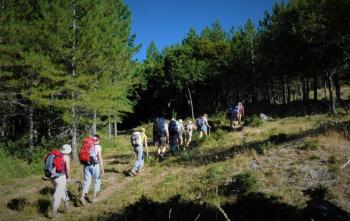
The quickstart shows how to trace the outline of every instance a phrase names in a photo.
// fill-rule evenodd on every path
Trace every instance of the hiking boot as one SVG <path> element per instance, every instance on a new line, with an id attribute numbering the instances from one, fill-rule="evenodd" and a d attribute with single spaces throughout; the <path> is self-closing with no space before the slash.
<path id="1" fill-rule="evenodd" d="M 97 202 L 97 201 L 96 197 L 92 197 L 91 199 L 91 203 L 93 203 Z"/>
<path id="2" fill-rule="evenodd" d="M 161 162 L 165 160 L 165 158 L 163 154 L 160 154 L 159 157 L 159 162 Z"/>
<path id="3" fill-rule="evenodd" d="M 65 213 L 67 213 L 70 207 L 70 205 L 68 201 L 64 202 L 64 209 Z"/>
<path id="4" fill-rule="evenodd" d="M 51 213 L 51 215 L 50 213 L 48 217 L 51 219 L 53 219 L 57 217 L 58 215 L 58 214 L 57 210 L 53 210 Z"/>
<path id="5" fill-rule="evenodd" d="M 130 172 L 130 176 L 136 176 L 138 174 L 132 170 Z"/>
<path id="6" fill-rule="evenodd" d="M 84 206 L 86 205 L 86 202 L 84 197 L 81 197 L 80 200 L 81 205 Z"/>

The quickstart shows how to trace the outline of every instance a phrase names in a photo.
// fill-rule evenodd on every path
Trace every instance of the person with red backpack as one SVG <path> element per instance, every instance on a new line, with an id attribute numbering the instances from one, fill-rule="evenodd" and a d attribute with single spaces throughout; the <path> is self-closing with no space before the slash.
<path id="1" fill-rule="evenodd" d="M 58 213 L 58 209 L 62 200 L 64 203 L 65 209 L 67 212 L 69 198 L 67 192 L 67 181 L 71 178 L 70 165 L 70 160 L 69 155 L 71 152 L 71 146 L 68 144 L 64 144 L 60 150 L 53 150 L 46 156 L 45 161 L 45 176 L 50 178 L 55 190 L 53 199 L 52 204 L 52 218 L 56 217 Z"/>
<path id="2" fill-rule="evenodd" d="M 91 202 L 95 202 L 97 193 L 100 191 L 101 181 L 101 176 L 104 175 L 104 171 L 102 153 L 102 148 L 100 144 L 100 136 L 96 134 L 91 137 L 88 137 L 83 140 L 83 145 L 80 151 L 79 156 L 80 161 L 84 166 L 83 173 L 84 171 L 84 182 L 82 194 L 80 200 L 82 205 L 85 205 L 85 200 L 87 199 Z M 94 191 L 92 199 L 89 200 L 88 194 L 92 177 L 94 180 Z"/>

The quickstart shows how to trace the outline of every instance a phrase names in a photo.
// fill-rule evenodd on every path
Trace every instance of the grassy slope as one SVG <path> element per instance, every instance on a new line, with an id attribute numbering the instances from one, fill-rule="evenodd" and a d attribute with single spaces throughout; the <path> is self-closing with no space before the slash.
<path id="1" fill-rule="evenodd" d="M 154 201 L 165 201 L 179 193 L 183 199 L 199 202 L 207 202 L 214 205 L 235 200 L 235 197 L 228 197 L 218 194 L 218 187 L 234 175 L 251 169 L 251 165 L 254 161 L 258 167 L 253 171 L 259 182 L 258 191 L 271 195 L 280 197 L 280 201 L 298 207 L 304 207 L 307 197 L 302 194 L 302 190 L 321 184 L 330 189 L 329 200 L 350 212 L 350 204 L 348 197 L 350 193 L 347 187 L 347 178 L 350 174 L 350 168 L 345 169 L 341 174 L 339 170 L 330 168 L 329 159 L 333 159 L 333 164 L 339 166 L 350 155 L 349 142 L 334 132 L 326 136 L 305 137 L 289 147 L 283 148 L 275 147 L 267 150 L 262 156 L 254 150 L 272 135 L 284 133 L 289 136 L 301 134 L 319 124 L 330 120 L 337 121 L 350 121 L 350 116 L 346 115 L 336 118 L 332 118 L 325 115 L 315 115 L 313 116 L 278 119 L 268 122 L 257 128 L 246 127 L 240 132 L 228 132 L 219 129 L 196 148 L 167 159 L 164 163 L 158 163 L 154 156 L 156 147 L 150 146 L 152 155 L 147 161 L 143 175 L 136 177 L 126 177 L 122 172 L 132 167 L 134 157 L 129 145 L 128 137 L 120 136 L 117 141 L 105 139 L 103 143 L 104 147 L 106 174 L 103 178 L 102 191 L 96 204 L 88 205 L 86 210 L 75 206 L 67 215 L 61 215 L 61 220 L 73 220 L 87 218 L 94 220 L 100 219 L 110 213 L 120 213 L 126 206 L 135 202 L 144 194 Z M 0 220 L 46 220 L 44 214 L 51 199 L 50 191 L 52 185 L 47 181 L 43 181 L 39 174 L 28 175 L 37 169 L 23 169 L 24 164 L 1 156 L 4 166 L 1 171 L 5 178 L 1 180 Z M 19 212 L 7 208 L 7 204 L 14 199 L 23 199 L 27 202 Z M 304 150 L 296 148 L 308 140 L 312 140 L 317 146 L 317 150 Z M 77 163 L 73 163 L 74 178 L 82 180 L 82 167 Z M 69 189 L 72 194 L 77 194 L 76 185 L 70 184 Z M 14 179 L 10 179 L 11 174 L 17 174 Z M 223 119 L 215 119 L 220 122 L 225 123 Z M 317 175 L 323 171 L 323 175 Z"/>

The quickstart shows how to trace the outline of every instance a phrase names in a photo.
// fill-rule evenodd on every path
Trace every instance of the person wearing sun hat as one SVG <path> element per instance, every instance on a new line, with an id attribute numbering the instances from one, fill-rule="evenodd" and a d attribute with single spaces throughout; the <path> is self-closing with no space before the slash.
<path id="1" fill-rule="evenodd" d="M 52 203 L 52 216 L 53 218 L 57 216 L 58 209 L 62 201 L 64 202 L 65 210 L 67 210 L 69 198 L 67 194 L 67 188 L 66 190 L 67 183 L 67 179 L 68 181 L 71 177 L 70 166 L 70 159 L 69 155 L 71 152 L 71 147 L 69 144 L 65 144 L 61 147 L 60 152 L 62 153 L 63 157 L 64 165 L 64 169 L 61 173 L 61 175 L 56 178 L 51 180 L 51 181 L 55 189 L 54 196 Z"/>

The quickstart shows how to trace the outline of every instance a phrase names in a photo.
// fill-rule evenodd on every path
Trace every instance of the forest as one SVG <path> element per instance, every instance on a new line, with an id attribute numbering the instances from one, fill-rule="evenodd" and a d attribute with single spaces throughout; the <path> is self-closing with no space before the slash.
<path id="1" fill-rule="evenodd" d="M 104 182 L 100 199 L 103 203 L 92 204 L 96 209 L 83 213 L 77 205 L 65 219 L 110 220 L 148 220 L 147 216 L 162 220 L 231 220 L 348 220 L 350 210 L 347 171 L 340 171 L 341 162 L 349 155 L 350 61 L 350 0 L 292 0 L 276 3 L 262 15 L 258 23 L 248 19 L 244 25 L 225 30 L 218 19 L 201 30 L 189 29 L 180 42 L 158 49 L 155 40 L 148 45 L 136 45 L 137 33 L 132 33 L 132 14 L 124 0 L 0 0 L 0 173 L 5 177 L 1 181 L 0 220 L 43 219 L 50 203 L 51 186 L 40 189 L 43 185 L 39 177 L 42 172 L 43 157 L 51 150 L 70 143 L 72 150 L 72 171 L 77 180 L 82 176 L 78 156 L 83 138 L 96 133 L 100 134 L 106 160 Z M 123 174 L 130 166 L 135 154 L 130 149 L 131 129 L 143 127 L 152 141 L 152 122 L 162 114 L 168 119 L 174 117 L 192 121 L 206 113 L 209 115 L 212 134 L 201 140 L 195 131 L 192 147 L 162 162 L 157 162 L 151 141 L 150 156 L 145 161 L 145 173 L 133 180 Z M 247 109 L 241 130 L 229 130 L 226 115 L 228 106 L 242 102 Z M 143 61 L 134 58 L 141 47 L 147 48 L 147 56 Z M 235 180 L 245 190 L 226 190 Z M 264 112 L 271 120 L 265 121 L 257 117 Z M 68 190 L 71 199 L 76 199 L 71 185 Z M 250 212 L 258 207 L 257 216 Z M 23 187 L 32 184 L 28 191 Z M 321 208 L 332 208 L 325 212 Z"/>
<path id="2" fill-rule="evenodd" d="M 39 148 L 47 148 L 46 143 L 56 139 L 71 139 L 76 159 L 76 146 L 80 135 L 88 131 L 95 132 L 97 128 L 108 128 L 109 134 L 124 120 L 134 123 L 151 119 L 161 112 L 170 113 L 174 110 L 185 116 L 191 116 L 191 105 L 199 116 L 203 111 L 212 112 L 225 110 L 230 103 L 241 101 L 247 104 L 287 104 L 295 102 L 320 101 L 318 90 L 322 89 L 331 113 L 336 114 L 336 105 L 345 105 L 340 96 L 340 89 L 349 79 L 350 6 L 347 0 L 293 0 L 285 4 L 276 2 L 271 12 L 266 11 L 257 25 L 249 19 L 244 27 L 233 27 L 227 33 L 217 21 L 200 32 L 191 28 L 182 41 L 158 51 L 155 41 L 147 47 L 147 58 L 143 61 L 135 61 L 131 58 L 141 46 L 134 44 L 135 35 L 131 33 L 131 14 L 124 2 L 104 0 L 98 3 L 89 0 L 75 1 L 10 1 L 2 0 L 1 5 L 0 73 L 1 83 L 0 91 L 1 119 L 1 139 L 3 144 L 22 141 L 16 145 L 25 156 Z"/>

